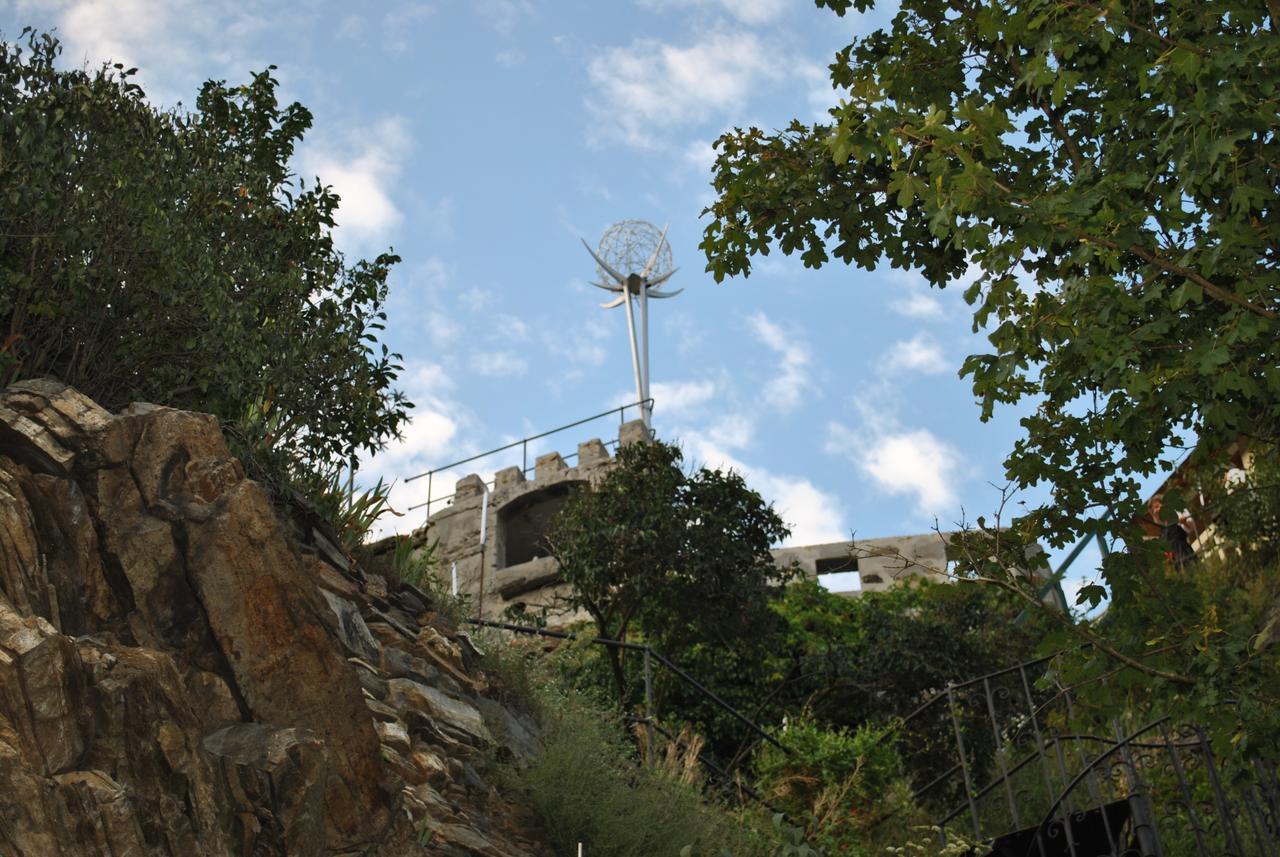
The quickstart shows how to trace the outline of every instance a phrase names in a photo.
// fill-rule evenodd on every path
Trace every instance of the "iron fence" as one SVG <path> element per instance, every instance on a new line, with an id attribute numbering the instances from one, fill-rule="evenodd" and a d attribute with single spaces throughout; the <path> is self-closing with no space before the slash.
<path id="1" fill-rule="evenodd" d="M 931 814 L 944 842 L 956 838 L 975 844 L 968 853 L 980 857 L 1280 857 L 1280 786 L 1273 763 L 1256 760 L 1248 763 L 1218 758 L 1202 729 L 1167 715 L 1142 723 L 1112 720 L 1107 735 L 1079 727 L 1090 722 L 1069 690 L 1039 688 L 1038 682 L 1051 658 L 1024 663 L 945 688 L 904 719 L 898 741 L 909 771 L 920 781 L 924 772 L 941 772 L 915 789 L 915 800 Z"/>

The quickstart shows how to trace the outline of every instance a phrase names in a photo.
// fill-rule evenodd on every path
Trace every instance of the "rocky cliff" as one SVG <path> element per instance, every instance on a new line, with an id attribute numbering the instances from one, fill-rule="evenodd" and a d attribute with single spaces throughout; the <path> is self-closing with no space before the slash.
<path id="1" fill-rule="evenodd" d="M 464 639 L 440 621 L 422 592 L 360 571 L 318 533 L 297 535 L 276 516 L 267 496 L 229 452 L 212 416 L 136 404 L 114 416 L 59 382 L 19 383 L 0 393 L 0 855 L 134 857 L 208 855 L 518 855 L 547 853 L 525 831 L 520 811 L 483 780 L 473 763 L 496 752 L 533 753 L 533 724 L 487 698 Z"/>

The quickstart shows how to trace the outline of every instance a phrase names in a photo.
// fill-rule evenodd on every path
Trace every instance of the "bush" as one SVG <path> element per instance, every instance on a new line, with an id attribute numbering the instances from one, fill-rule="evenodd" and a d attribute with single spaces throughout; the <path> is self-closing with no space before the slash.
<path id="1" fill-rule="evenodd" d="M 535 813 L 557 853 L 573 854 L 580 841 L 592 857 L 699 857 L 765 857 L 781 845 L 763 818 L 747 813 L 735 813 L 707 801 L 698 790 L 641 764 L 615 710 L 586 695 L 564 689 L 520 653 L 514 659 L 497 655 L 493 641 L 488 657 L 500 662 L 505 684 L 513 684 L 512 671 L 533 670 L 537 681 L 519 680 L 524 693 L 531 693 L 542 733 L 540 754 L 531 764 L 508 767 L 507 779 Z"/>
<path id="2" fill-rule="evenodd" d="M 826 728 L 804 715 L 781 728 L 776 736 L 791 752 L 785 753 L 771 745 L 765 745 L 756 759 L 759 785 L 769 799 L 796 819 L 807 819 L 812 840 L 832 853 L 877 854 L 881 845 L 898 841 L 916 814 L 903 773 L 903 765 L 894 744 L 894 730 L 865 725 L 854 731 Z M 895 824 L 883 825 L 891 817 Z"/>
<path id="3" fill-rule="evenodd" d="M 753 639 L 758 620 L 769 618 L 769 599 L 788 577 L 774 563 L 769 548 L 789 533 L 774 510 L 735 473 L 701 469 L 686 475 L 681 450 L 665 443 L 641 443 L 620 449 L 617 464 L 603 479 L 574 493 L 553 521 L 548 538 L 565 582 L 573 586 L 569 604 L 588 613 L 601 637 L 623 640 L 638 626 L 655 647 L 670 656 L 699 643 L 738 648 Z M 626 703 L 628 686 L 621 653 L 611 648 L 607 654 L 619 700 Z"/>
<path id="4" fill-rule="evenodd" d="M 0 382 L 49 375 L 72 385 L 111 410 L 139 400 L 213 413 L 228 427 L 233 446 L 272 473 L 330 473 L 360 449 L 375 450 L 397 433 L 411 405 L 392 387 L 401 366 L 374 338 L 383 325 L 388 271 L 399 259 L 390 253 L 348 265 L 330 235 L 339 199 L 329 188 L 289 175 L 288 161 L 312 118 L 301 104 L 279 105 L 269 68 L 241 87 L 211 80 L 201 88 L 194 113 L 157 111 L 121 66 L 65 71 L 54 68 L 61 48 L 53 37 L 25 31 L 26 47 L 0 43 L 0 326 L 8 337 L 0 345 Z"/>

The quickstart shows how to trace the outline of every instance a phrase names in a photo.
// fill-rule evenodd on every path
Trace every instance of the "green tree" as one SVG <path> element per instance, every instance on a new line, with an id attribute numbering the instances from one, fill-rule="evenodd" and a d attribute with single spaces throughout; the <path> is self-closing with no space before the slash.
<path id="1" fill-rule="evenodd" d="M 816 268 L 834 257 L 870 270 L 882 263 L 918 271 L 937 288 L 975 271 L 964 297 L 974 306 L 974 328 L 987 330 L 992 351 L 968 357 L 963 367 L 988 419 L 997 403 L 1034 402 L 1006 467 L 1015 486 L 1050 485 L 1054 498 L 1027 518 L 1031 536 L 1058 545 L 1105 526 L 1097 518 L 1110 507 L 1117 522 L 1128 522 L 1139 509 L 1138 478 L 1167 465 L 1166 451 L 1196 437 L 1201 457 L 1242 435 L 1274 441 L 1280 433 L 1280 210 L 1277 206 L 1280 110 L 1280 5 L 1273 0 L 1167 0 L 1146 4 L 1101 0 L 904 0 L 889 26 L 853 41 L 835 56 L 830 79 L 845 97 L 824 123 L 794 123 L 779 133 L 737 129 L 719 138 L 714 201 L 702 245 L 715 278 L 751 272 L 751 257 L 777 247 Z M 816 0 L 838 14 L 870 8 L 872 0 Z"/>
<path id="2" fill-rule="evenodd" d="M 751 638 L 753 622 L 769 615 L 769 598 L 786 577 L 774 563 L 769 548 L 788 534 L 786 526 L 770 506 L 735 473 L 702 468 L 690 474 L 682 470 L 683 455 L 676 446 L 658 442 L 634 444 L 619 451 L 617 464 L 603 479 L 574 493 L 553 521 L 547 538 L 565 581 L 573 586 L 570 602 L 590 615 L 601 637 L 624 641 L 637 625 L 655 646 L 669 655 L 699 643 L 732 650 Z M 608 656 L 617 693 L 625 698 L 626 682 L 620 650 L 610 647 Z"/>
<path id="3" fill-rule="evenodd" d="M 120 65 L 89 71 L 56 69 L 60 48 L 54 38 L 24 30 L 25 46 L 5 43 L 0 49 L 0 379 L 54 375 L 111 408 L 142 400 L 211 412 L 229 424 L 249 425 L 245 443 L 316 472 L 345 460 L 358 449 L 376 449 L 397 432 L 411 406 L 393 386 L 400 358 L 377 344 L 389 269 L 399 258 L 389 253 L 350 265 L 335 248 L 331 232 L 339 199 L 328 187 L 291 176 L 287 164 L 312 117 L 301 104 L 279 105 L 270 69 L 235 88 L 214 80 L 204 84 L 193 112 L 157 111 Z"/>

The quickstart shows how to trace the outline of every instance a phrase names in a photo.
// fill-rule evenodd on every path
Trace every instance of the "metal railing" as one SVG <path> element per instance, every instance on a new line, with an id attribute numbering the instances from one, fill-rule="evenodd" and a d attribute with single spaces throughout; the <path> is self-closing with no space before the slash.
<path id="1" fill-rule="evenodd" d="M 626 411 L 635 408 L 652 411 L 654 399 L 648 399 L 626 404 L 543 432 L 525 437 L 517 441 L 408 477 L 404 480 L 406 484 L 424 478 L 428 479 L 427 500 L 409 507 L 407 511 L 414 511 L 425 507 L 429 518 L 431 504 L 451 500 L 454 494 L 433 498 L 433 475 L 517 448 L 521 449 L 521 472 L 527 476 L 533 470 L 528 461 L 528 449 L 530 443 L 579 426 L 617 414 L 620 425 L 625 424 Z M 608 448 L 617 448 L 618 440 L 614 439 L 603 443 Z M 576 452 L 564 457 L 567 462 L 577 456 Z M 488 486 L 493 485 L 493 479 L 483 483 Z"/>
<path id="2" fill-rule="evenodd" d="M 646 724 L 646 757 L 654 759 L 652 741 L 654 731 L 661 733 L 670 740 L 677 740 L 671 732 L 662 727 L 658 721 L 653 695 L 652 665 L 655 661 L 725 712 L 747 727 L 750 732 L 791 757 L 794 753 L 767 731 L 735 708 L 664 655 L 645 644 L 622 641 L 599 637 L 586 638 L 593 644 L 637 652 L 643 656 L 645 716 L 631 721 Z M 697 759 L 726 790 L 731 788 L 759 803 L 774 812 L 781 812 L 756 791 L 733 777 L 732 772 L 712 758 L 704 748 L 698 748 Z M 492 620 L 474 618 L 465 620 L 467 624 L 562 640 L 576 640 L 584 638 L 574 633 Z"/>
<path id="3" fill-rule="evenodd" d="M 898 743 L 910 770 L 930 781 L 914 789 L 915 801 L 928 809 L 944 840 L 957 836 L 985 844 L 976 854 L 994 857 L 1180 857 L 1185 854 L 1200 857 L 1280 857 L 1280 782 L 1269 760 L 1234 766 L 1234 775 L 1227 778 L 1202 729 L 1167 716 L 1153 716 L 1149 723 L 1115 720 L 1102 724 L 1082 715 L 1070 690 L 1036 687 L 1050 658 L 1041 658 L 948 686 L 901 720 Z M 1088 734 L 1099 726 L 1112 735 Z"/>

